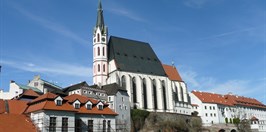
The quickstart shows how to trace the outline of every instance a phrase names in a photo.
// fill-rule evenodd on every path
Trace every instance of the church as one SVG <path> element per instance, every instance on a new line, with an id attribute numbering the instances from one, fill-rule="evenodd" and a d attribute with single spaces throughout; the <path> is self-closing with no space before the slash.
<path id="1" fill-rule="evenodd" d="M 129 97 L 131 108 L 141 109 L 153 112 L 166 112 L 183 114 L 187 115 L 191 115 L 191 103 L 186 83 L 182 79 L 174 65 L 167 65 L 162 63 L 153 50 L 149 43 L 108 35 L 108 29 L 104 22 L 103 8 L 102 7 L 101 1 L 99 1 L 96 25 L 93 31 L 93 84 L 97 85 L 100 87 L 106 85 L 115 83 L 127 90 Z"/>

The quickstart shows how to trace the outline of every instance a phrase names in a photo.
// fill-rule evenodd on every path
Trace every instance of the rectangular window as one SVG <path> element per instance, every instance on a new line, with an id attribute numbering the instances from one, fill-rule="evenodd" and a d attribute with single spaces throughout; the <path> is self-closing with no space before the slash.
<path id="1" fill-rule="evenodd" d="M 92 109 L 92 104 L 87 104 L 87 109 L 90 110 Z"/>
<path id="2" fill-rule="evenodd" d="M 108 120 L 107 124 L 108 128 L 107 127 L 107 132 L 111 132 L 111 120 Z"/>
<path id="3" fill-rule="evenodd" d="M 56 132 L 56 117 L 50 117 L 49 130 L 49 132 Z"/>
<path id="4" fill-rule="evenodd" d="M 82 120 L 80 119 L 76 119 L 75 122 L 75 132 L 81 132 L 82 124 Z"/>
<path id="5" fill-rule="evenodd" d="M 88 132 L 93 132 L 93 120 L 88 120 Z"/>
<path id="6" fill-rule="evenodd" d="M 208 115 L 206 112 L 205 114 L 206 118 Z"/>
<path id="7" fill-rule="evenodd" d="M 98 104 L 99 110 L 103 110 L 103 105 L 99 105 Z"/>
<path id="8" fill-rule="evenodd" d="M 103 120 L 103 132 L 106 132 L 106 120 Z"/>
<path id="9" fill-rule="evenodd" d="M 211 111 L 212 109 L 211 105 L 210 107 L 209 107 Z"/>
<path id="10" fill-rule="evenodd" d="M 215 106 L 213 106 L 213 110 L 215 110 Z"/>
<path id="11" fill-rule="evenodd" d="M 207 106 L 205 106 L 205 109 L 207 109 Z"/>
<path id="12" fill-rule="evenodd" d="M 62 119 L 62 132 L 68 132 L 68 118 L 64 117 Z"/>
<path id="13" fill-rule="evenodd" d="M 56 104 L 57 106 L 61 106 L 62 105 L 62 101 L 60 100 L 56 100 Z"/>
<path id="14" fill-rule="evenodd" d="M 79 109 L 80 108 L 80 104 L 76 103 L 75 103 L 74 107 L 75 105 L 75 109 Z"/>

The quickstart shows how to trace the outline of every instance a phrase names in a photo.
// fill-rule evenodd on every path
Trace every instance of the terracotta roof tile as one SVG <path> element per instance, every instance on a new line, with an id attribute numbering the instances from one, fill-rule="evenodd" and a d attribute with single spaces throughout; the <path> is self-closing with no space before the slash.
<path id="1" fill-rule="evenodd" d="M 0 99 L 0 114 L 3 113 L 7 112 L 6 111 L 5 108 L 5 104 L 4 100 Z"/>
<path id="2" fill-rule="evenodd" d="M 103 110 L 99 110 L 97 107 L 97 104 L 101 101 L 96 100 L 92 98 L 88 98 L 88 97 L 76 94 L 68 95 L 70 96 L 65 97 L 62 105 L 61 106 L 57 106 L 54 101 L 54 100 L 51 99 L 55 99 L 56 95 L 47 93 L 46 95 L 43 95 L 39 97 L 32 103 L 27 104 L 29 105 L 29 106 L 25 113 L 28 113 L 41 110 L 50 110 L 65 111 L 69 111 L 76 112 L 82 114 L 93 114 L 112 115 L 117 115 L 117 113 L 113 112 L 108 106 L 107 104 L 104 104 L 104 106 Z M 81 103 L 81 105 L 79 109 L 75 109 L 73 105 L 71 104 L 78 99 Z M 89 101 L 91 101 L 93 105 L 92 109 L 90 110 L 88 110 L 84 104 L 88 102 Z"/>
<path id="3" fill-rule="evenodd" d="M 173 66 L 163 64 L 164 71 L 165 71 L 170 80 L 175 81 L 183 81 L 176 68 Z"/>
<path id="4" fill-rule="evenodd" d="M 70 95 L 63 98 L 66 100 L 68 100 L 68 102 L 72 103 L 76 100 L 78 99 L 81 103 L 87 103 L 85 102 L 90 101 L 94 104 L 97 104 L 98 102 L 98 100 L 91 98 L 81 95 L 75 94 Z"/>
<path id="5" fill-rule="evenodd" d="M 23 95 L 35 97 L 39 97 L 40 95 L 35 92 L 34 90 L 30 89 L 28 90 L 27 90 L 23 93 L 21 94 Z"/>
<path id="6" fill-rule="evenodd" d="M 246 97 L 233 95 L 229 94 L 225 95 L 218 94 L 205 92 L 193 91 L 192 92 L 193 94 L 199 98 L 202 102 L 207 103 L 213 103 L 225 105 L 232 106 L 237 105 L 250 107 L 265 108 L 266 110 L 266 106 L 260 102 L 255 99 L 250 98 Z"/>
<path id="7" fill-rule="evenodd" d="M 25 110 L 26 110 L 28 106 L 27 103 L 28 103 L 27 101 L 17 100 L 8 100 L 9 113 L 12 114 L 23 114 Z"/>
<path id="8" fill-rule="evenodd" d="M 36 132 L 37 130 L 33 123 L 31 122 L 30 118 L 26 117 L 25 115 L 11 114 L 0 114 L 0 131 L 7 132 Z"/>
<path id="9" fill-rule="evenodd" d="M 85 106 L 84 106 L 79 109 L 77 110 L 79 110 L 78 113 L 89 114 L 94 114 L 109 115 L 116 115 L 118 114 L 113 111 L 108 107 L 104 107 L 103 110 L 100 110 L 96 107 L 98 106 L 94 106 L 91 110 L 87 110 Z"/>
<path id="10" fill-rule="evenodd" d="M 30 102 L 30 104 L 38 102 L 44 100 L 50 99 L 54 99 L 59 95 L 52 94 L 54 93 L 47 92 L 47 93 L 42 95 L 35 99 Z"/>

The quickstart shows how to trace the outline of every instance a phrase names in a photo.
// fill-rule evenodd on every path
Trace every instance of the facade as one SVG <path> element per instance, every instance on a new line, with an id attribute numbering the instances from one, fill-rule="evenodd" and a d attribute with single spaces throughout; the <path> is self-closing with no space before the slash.
<path id="1" fill-rule="evenodd" d="M 131 130 L 131 121 L 130 114 L 131 116 L 130 107 L 129 96 L 126 89 L 122 87 L 121 87 L 115 83 L 112 84 L 104 85 L 102 89 L 106 91 L 108 96 L 108 98 L 107 103 L 109 104 L 109 108 L 113 109 L 118 114 L 116 117 L 116 125 L 117 131 L 121 131 L 126 132 Z"/>
<path id="2" fill-rule="evenodd" d="M 34 87 L 39 89 L 41 92 L 45 94 L 47 92 L 51 92 L 55 94 L 59 94 L 64 96 L 66 94 L 60 89 L 62 89 L 61 87 L 53 83 L 47 81 L 43 79 L 41 79 L 40 75 L 36 75 L 30 82 L 29 80 L 28 86 Z"/>
<path id="3" fill-rule="evenodd" d="M 63 92 L 67 94 L 67 95 L 76 94 L 83 95 L 87 97 L 93 98 L 105 102 L 107 101 L 107 96 L 108 96 L 105 90 L 101 89 L 97 86 L 96 85 L 90 86 L 84 81 L 83 82 L 72 85 L 67 87 L 63 89 Z"/>
<path id="4" fill-rule="evenodd" d="M 0 91 L 0 99 L 10 99 L 15 98 L 22 94 L 24 92 L 29 89 L 31 89 L 36 92 L 40 93 L 42 92 L 38 89 L 34 87 L 29 86 L 20 84 L 15 82 L 16 81 L 11 80 L 10 83 L 10 85 L 9 92 Z"/>
<path id="5" fill-rule="evenodd" d="M 28 107 L 25 113 L 30 115 L 32 122 L 35 124 L 39 131 L 45 132 L 62 131 L 74 131 L 78 132 L 87 131 L 105 131 L 109 132 L 115 130 L 116 130 L 115 117 L 117 114 L 110 109 L 107 104 L 97 100 L 80 95 L 74 94 L 64 97 L 59 96 L 49 92 L 45 93 L 47 94 L 42 95 L 28 103 Z"/>
<path id="6" fill-rule="evenodd" d="M 191 97 L 191 101 L 193 105 L 193 110 L 198 112 L 198 114 L 201 118 L 204 125 L 221 124 L 229 123 L 233 123 L 234 119 L 238 119 L 242 120 L 246 119 L 251 121 L 251 126 L 254 130 L 256 128 L 260 131 L 266 131 L 266 106 L 260 102 L 255 99 L 246 97 L 229 94 L 224 95 L 212 93 L 196 91 L 192 91 L 190 97 Z M 255 118 L 256 120 L 253 119 Z"/>
<path id="7" fill-rule="evenodd" d="M 191 108 L 189 96 L 186 84 L 180 79 L 171 79 L 174 78 L 181 78 L 175 67 L 167 65 L 163 65 L 151 47 L 148 43 L 112 36 L 108 39 L 108 30 L 104 23 L 103 11 L 102 9 L 101 0 L 99 2 L 96 25 L 93 34 L 93 83 L 100 87 L 106 84 L 116 83 L 127 90 L 131 104 L 131 108 L 135 108 L 159 112 L 169 112 L 190 115 L 191 113 Z M 167 72 L 169 69 L 175 73 Z"/>

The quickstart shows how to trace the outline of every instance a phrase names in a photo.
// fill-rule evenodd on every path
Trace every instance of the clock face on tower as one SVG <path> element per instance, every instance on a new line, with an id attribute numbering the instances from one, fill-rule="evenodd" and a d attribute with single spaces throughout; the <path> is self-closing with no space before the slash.
<path id="1" fill-rule="evenodd" d="M 103 36 L 102 41 L 105 42 L 105 38 Z"/>

